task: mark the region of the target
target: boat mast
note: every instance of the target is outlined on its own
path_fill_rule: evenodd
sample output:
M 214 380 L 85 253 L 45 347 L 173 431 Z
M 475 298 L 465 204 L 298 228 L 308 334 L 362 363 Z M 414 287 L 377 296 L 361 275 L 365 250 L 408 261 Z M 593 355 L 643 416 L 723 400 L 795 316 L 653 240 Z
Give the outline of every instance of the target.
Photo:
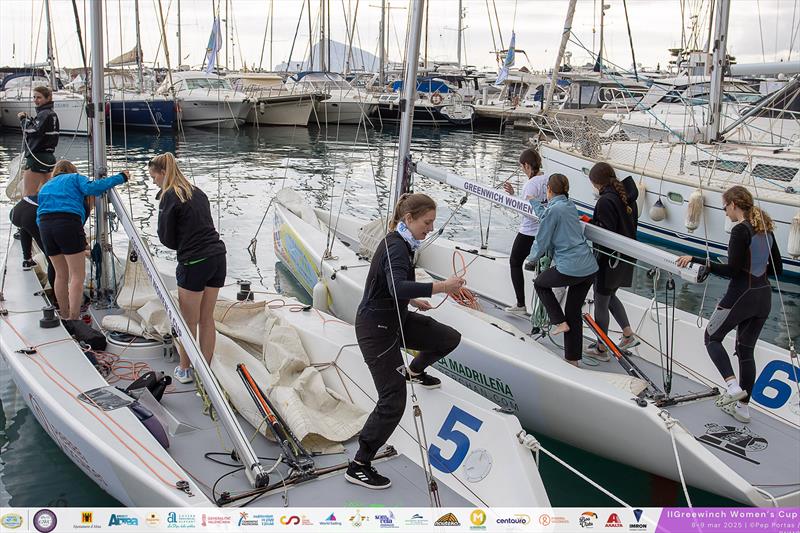
M 139 0 L 135 0 L 135 16 L 136 38 L 136 60 L 137 66 L 138 88 L 139 93 L 143 93 L 143 81 L 142 58 L 141 38 L 140 27 Z
M 410 146 L 412 131 L 414 106 L 416 99 L 417 87 L 417 76 L 421 35 L 424 7 L 424 0 L 413 0 L 412 5 L 411 22 L 407 41 L 405 73 L 400 104 L 402 112 L 398 151 L 395 185 L 390 208 L 395 205 L 400 195 L 404 193 L 408 187 L 410 179 Z
M 52 41 L 52 33 L 50 9 L 50 0 L 45 0 L 46 23 L 47 27 L 47 59 L 49 67 L 49 81 L 50 87 L 54 92 L 56 89 L 55 70 L 54 53 Z
M 730 13 L 730 0 L 717 0 L 712 58 L 711 65 L 711 79 L 709 99 L 709 110 L 706 134 L 706 141 L 710 143 L 720 140 L 720 131 L 723 94 L 722 87 L 726 64 L 726 49 L 729 17 Z
M 385 69 L 386 62 L 384 42 L 385 28 L 386 0 L 381 0 L 380 34 L 379 57 L 379 85 L 382 91 L 386 84 Z
M 600 32 L 599 47 L 596 62 L 593 70 L 600 73 L 600 77 L 602 77 L 603 71 L 603 62 L 604 40 L 604 23 L 605 11 L 611 7 L 609 4 L 604 4 L 605 0 L 601 0 L 601 4 L 600 27 Z
M 178 63 L 177 67 L 179 71 L 182 63 L 182 49 L 181 26 L 181 4 L 180 0 L 177 0 L 177 45 Z M 137 40 L 139 35 L 138 22 L 138 0 L 137 1 Z
M 577 0 L 570 0 L 564 25 L 561 41 L 554 68 L 551 77 L 551 82 L 548 88 L 545 100 L 543 107 L 542 114 L 546 114 L 551 106 L 552 100 L 557 83 L 561 64 L 568 41 L 571 34 L 571 29 L 575 11 Z
M 460 70 L 462 66 L 462 30 L 463 32 L 462 21 L 463 11 L 462 4 L 462 0 L 458 0 L 458 22 L 457 37 L 458 41 L 457 46 L 457 57 L 458 69 Z

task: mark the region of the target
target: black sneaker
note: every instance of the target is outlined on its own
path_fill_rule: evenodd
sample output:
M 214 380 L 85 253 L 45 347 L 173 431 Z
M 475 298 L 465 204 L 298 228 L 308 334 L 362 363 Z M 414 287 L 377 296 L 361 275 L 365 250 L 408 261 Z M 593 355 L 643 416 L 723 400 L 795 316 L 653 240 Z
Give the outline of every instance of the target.
M 412 382 L 416 385 L 426 388 L 430 389 L 439 388 L 441 385 L 441 381 L 437 378 L 427 374 L 423 370 L 423 372 L 417 375 L 412 375 L 408 371 L 406 375 L 406 380 Z
M 23 271 L 28 271 L 30 270 L 38 264 L 33 260 L 31 259 L 29 260 L 24 260 L 22 263 L 22 267 Z
M 391 481 L 377 472 L 375 468 L 370 465 L 362 465 L 355 462 L 350 462 L 347 470 L 344 476 L 348 482 L 371 489 L 385 489 L 391 486 Z

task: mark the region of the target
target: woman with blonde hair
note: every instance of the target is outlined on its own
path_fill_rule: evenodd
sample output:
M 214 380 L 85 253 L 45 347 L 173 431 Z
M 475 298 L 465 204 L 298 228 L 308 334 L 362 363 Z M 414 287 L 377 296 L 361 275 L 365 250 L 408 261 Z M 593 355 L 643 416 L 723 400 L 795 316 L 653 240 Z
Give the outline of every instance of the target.
M 378 245 L 372 258 L 363 296 L 356 315 L 355 330 L 359 347 L 370 370 L 379 397 L 359 436 L 359 448 L 345 474 L 346 481 L 372 489 L 385 489 L 391 485 L 391 481 L 377 472 L 370 462 L 396 429 L 405 410 L 406 398 L 406 383 L 410 381 L 424 388 L 435 388 L 441 385 L 440 380 L 426 373 L 425 369 L 450 353 L 459 345 L 461 337 L 456 330 L 429 317 L 408 311 L 409 304 L 421 312 L 429 310 L 433 307 L 424 299 L 438 293 L 453 293 L 463 286 L 464 280 L 457 276 L 431 283 L 416 282 L 412 260 L 414 252 L 432 230 L 436 215 L 436 203 L 425 194 L 403 194 L 398 201 L 390 225 L 390 231 Z M 420 351 L 406 369 L 401 349 Z
M 726 382 L 726 391 L 716 401 L 717 406 L 740 422 L 749 423 L 750 417 L 748 405 L 755 378 L 754 348 L 771 309 L 771 286 L 767 276 L 771 274 L 777 276 L 782 273 L 782 258 L 773 234 L 774 224 L 768 214 L 754 205 L 753 195 L 743 186 L 733 186 L 722 194 L 723 208 L 728 218 L 736 224 L 731 231 L 727 263 L 709 262 L 704 258 L 681 256 L 677 261 L 678 266 L 685 267 L 691 262 L 707 264 L 712 273 L 731 278 L 727 290 L 708 322 L 705 333 L 705 344 L 710 357 Z M 739 360 L 739 381 L 737 381 L 728 353 L 722 343 L 727 334 L 736 328 L 735 352 Z
M 209 363 L 214 353 L 216 334 L 213 312 L 219 291 L 224 284 L 226 276 L 226 247 L 214 226 L 208 198 L 202 190 L 192 185 L 181 172 L 173 154 L 168 152 L 152 158 L 148 164 L 150 175 L 160 190 L 156 197 L 159 201 L 158 236 L 164 246 L 177 251 L 177 262 L 176 275 L 181 313 L 192 335 L 197 339 L 201 352 Z M 193 382 L 193 373 L 185 350 L 179 348 L 180 362 L 174 373 L 176 379 L 182 383 Z
M 56 163 L 53 169 L 53 177 L 42 186 L 38 194 L 37 221 L 45 253 L 55 268 L 55 282 L 53 287 L 61 316 L 65 320 L 79 320 L 85 277 L 85 253 L 87 243 L 84 227 L 88 214 L 86 196 L 98 196 L 115 186 L 128 181 L 129 173 L 125 170 L 113 176 L 98 180 L 90 181 L 88 177 L 81 174 L 70 161 L 62 160 Z

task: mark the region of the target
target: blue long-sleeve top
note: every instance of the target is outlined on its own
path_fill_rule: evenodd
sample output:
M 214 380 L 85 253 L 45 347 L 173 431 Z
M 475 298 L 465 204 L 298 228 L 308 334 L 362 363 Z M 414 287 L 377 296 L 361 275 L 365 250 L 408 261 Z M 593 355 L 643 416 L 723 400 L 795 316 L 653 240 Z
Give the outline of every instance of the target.
M 556 269 L 561 274 L 578 277 L 583 277 L 593 274 L 599 269 L 592 251 L 583 234 L 578 212 L 573 202 L 563 195 L 558 195 L 550 199 L 546 207 L 536 199 L 531 199 L 530 203 L 536 215 L 540 221 L 539 229 L 529 260 L 536 261 L 546 254 L 553 255 Z
M 39 206 L 37 210 L 37 224 L 40 223 L 42 215 L 50 213 L 72 213 L 80 216 L 83 224 L 87 216 L 83 199 L 87 196 L 98 196 L 115 186 L 124 183 L 125 179 L 122 173 L 99 180 L 91 181 L 86 175 L 76 174 L 62 174 L 55 177 L 46 182 L 39 191 L 38 196 Z

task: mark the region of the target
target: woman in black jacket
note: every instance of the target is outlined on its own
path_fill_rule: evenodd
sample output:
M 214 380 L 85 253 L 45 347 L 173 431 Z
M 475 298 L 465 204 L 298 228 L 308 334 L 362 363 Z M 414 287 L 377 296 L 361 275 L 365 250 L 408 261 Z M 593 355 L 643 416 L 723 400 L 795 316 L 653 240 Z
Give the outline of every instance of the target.
M 426 316 L 408 311 L 408 304 L 423 312 L 432 308 L 428 302 L 420 299 L 438 293 L 453 293 L 463 286 L 464 280 L 457 276 L 431 283 L 416 283 L 413 262 L 413 253 L 432 229 L 436 216 L 436 203 L 425 194 L 404 194 L 398 200 L 390 226 L 391 230 L 379 244 L 372 258 L 363 296 L 357 312 L 355 330 L 359 346 L 372 375 L 378 394 L 378 401 L 359 435 L 359 449 L 344 476 L 349 482 L 373 489 L 384 489 L 391 485 L 390 480 L 377 472 L 370 462 L 395 430 L 405 410 L 407 380 L 429 389 L 439 387 L 440 380 L 425 373 L 425 369 L 454 350 L 460 342 L 460 334 L 454 329 Z M 406 369 L 401 348 L 420 351 Z
M 54 152 L 59 140 L 59 128 L 58 117 L 53 110 L 52 93 L 48 87 L 41 86 L 33 89 L 33 97 L 36 108 L 36 117 L 29 117 L 24 111 L 18 114 L 24 137 L 23 197 L 13 208 L 11 214 L 12 223 L 20 229 L 20 241 L 23 255 L 22 270 L 31 270 L 36 264 L 32 256 L 32 242 L 36 240 L 38 247 L 42 248 L 38 228 L 35 223 L 37 207 L 36 197 L 41 186 L 49 179 L 56 162 Z M 53 287 L 54 281 L 52 265 L 48 265 L 48 275 Z
M 705 263 L 713 273 L 731 278 L 726 292 L 708 322 L 705 333 L 705 342 L 708 353 L 726 383 L 726 392 L 716 400 L 716 405 L 742 423 L 750 423 L 748 403 L 755 380 L 756 368 L 754 357 L 754 348 L 771 309 L 772 289 L 767 275 L 782 275 L 782 258 L 773 234 L 774 224 L 769 215 L 754 205 L 753 195 L 743 186 L 733 186 L 722 194 L 724 212 L 736 225 L 732 228 L 728 248 L 728 263 L 709 262 L 704 258 L 681 256 L 677 261 L 678 266 L 685 267 L 691 262 Z M 734 372 L 728 354 L 722 343 L 727 334 L 736 328 L 735 352 L 739 362 L 739 382 Z
M 35 117 L 30 117 L 25 112 L 18 113 L 21 128 L 23 132 L 25 161 L 23 171 L 24 196 L 34 195 L 49 176 L 56 162 L 54 152 L 59 140 L 59 122 L 58 117 L 53 108 L 52 91 L 48 87 L 40 86 L 33 89 L 33 97 L 36 113 Z
M 216 332 L 213 314 L 219 290 L 225 284 L 226 272 L 226 248 L 214 226 L 208 198 L 203 191 L 191 184 L 181 172 L 172 153 L 167 153 L 154 157 L 149 164 L 149 173 L 160 190 L 157 196 L 159 200 L 158 236 L 164 246 L 177 251 L 177 261 L 176 276 L 181 313 L 192 335 L 196 338 L 203 356 L 210 363 L 214 353 Z M 184 350 L 179 347 L 180 361 L 174 372 L 176 379 L 182 383 L 194 381 L 189 360 Z
M 594 284 L 594 320 L 604 332 L 608 331 L 610 320 L 609 311 L 622 329 L 623 335 L 617 345 L 622 349 L 631 348 L 639 343 L 635 338 L 624 306 L 616 295 L 616 291 L 622 287 L 630 287 L 632 283 L 635 259 L 599 245 L 595 244 L 598 268 Z M 589 178 L 593 186 L 600 194 L 596 202 L 591 223 L 618 234 L 635 239 L 637 231 L 638 209 L 636 202 L 638 191 L 633 178 L 629 176 L 620 182 L 617 178 L 613 168 L 608 163 L 600 162 L 591 167 Z M 598 341 L 589 346 L 586 353 L 601 361 L 611 360 L 603 344 Z

